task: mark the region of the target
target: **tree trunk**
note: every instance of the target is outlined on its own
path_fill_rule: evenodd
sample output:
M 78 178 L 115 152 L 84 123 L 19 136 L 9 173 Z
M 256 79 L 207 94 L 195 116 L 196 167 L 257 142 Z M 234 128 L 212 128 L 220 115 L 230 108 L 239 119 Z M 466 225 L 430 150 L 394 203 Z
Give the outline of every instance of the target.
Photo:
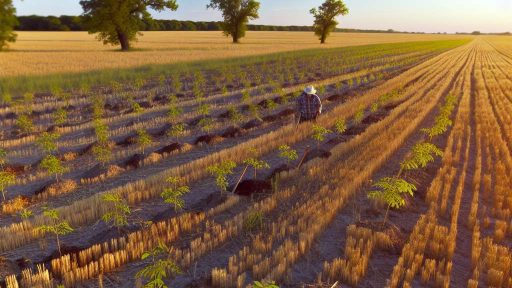
M 321 37 L 320 41 L 321 39 L 321 44 L 325 44 L 325 43 L 327 36 L 327 30 L 325 27 L 322 31 Z
M 119 42 L 120 42 L 122 52 L 123 51 L 128 51 L 130 48 L 130 44 L 127 34 L 119 30 L 117 32 Z
M 238 37 L 239 33 L 238 28 L 236 28 L 235 31 L 233 31 L 232 35 L 233 43 L 237 44 L 238 42 L 239 44 L 239 35 Z

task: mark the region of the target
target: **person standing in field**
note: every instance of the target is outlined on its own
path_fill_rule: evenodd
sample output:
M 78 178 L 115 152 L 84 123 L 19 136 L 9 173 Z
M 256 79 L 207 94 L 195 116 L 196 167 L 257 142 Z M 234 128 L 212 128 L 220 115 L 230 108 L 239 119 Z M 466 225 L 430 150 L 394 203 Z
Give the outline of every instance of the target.
M 298 119 L 297 123 L 302 123 L 308 121 L 315 121 L 322 112 L 322 104 L 320 98 L 316 94 L 316 89 L 312 86 L 307 86 L 297 100 L 297 108 L 296 114 Z

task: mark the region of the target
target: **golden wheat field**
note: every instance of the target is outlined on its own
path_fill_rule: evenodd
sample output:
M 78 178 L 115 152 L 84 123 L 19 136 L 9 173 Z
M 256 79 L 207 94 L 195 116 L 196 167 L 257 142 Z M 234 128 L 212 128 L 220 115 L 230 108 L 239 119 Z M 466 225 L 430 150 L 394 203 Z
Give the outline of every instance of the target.
M 41 75 L 53 73 L 79 72 L 111 68 L 122 68 L 133 67 L 150 64 L 160 64 L 209 59 L 255 55 L 286 51 L 315 48 L 326 48 L 385 43 L 432 40 L 453 39 L 461 39 L 461 36 L 447 35 L 377 34 L 334 33 L 326 45 L 321 46 L 312 32 L 257 32 L 253 31 L 248 33 L 240 45 L 232 45 L 230 39 L 223 36 L 221 32 L 145 32 L 134 45 L 138 51 L 127 53 L 117 53 L 117 47 L 106 46 L 96 40 L 94 36 L 83 32 L 18 32 L 18 42 L 10 46 L 11 52 L 2 54 L 0 58 L 0 77 L 27 75 Z
M 0 59 L 7 75 L 49 74 L 178 62 L 187 63 L 170 71 L 154 70 L 152 74 L 119 79 L 112 75 L 103 84 L 61 87 L 56 79 L 50 90 L 32 89 L 0 105 L 0 189 L 0 286 L 10 288 L 52 287 L 153 287 L 150 281 L 162 281 L 167 287 L 260 288 L 429 287 L 495 287 L 512 288 L 512 38 L 496 36 L 462 36 L 387 34 L 334 34 L 323 50 L 311 33 L 251 32 L 240 46 L 231 44 L 216 32 L 147 32 L 132 53 L 117 52 L 98 43 L 86 33 L 20 33 L 20 41 Z M 315 121 L 299 121 L 295 109 L 307 85 L 314 85 L 324 109 Z M 185 61 L 299 50 L 304 50 L 230 61 L 213 61 L 206 66 Z

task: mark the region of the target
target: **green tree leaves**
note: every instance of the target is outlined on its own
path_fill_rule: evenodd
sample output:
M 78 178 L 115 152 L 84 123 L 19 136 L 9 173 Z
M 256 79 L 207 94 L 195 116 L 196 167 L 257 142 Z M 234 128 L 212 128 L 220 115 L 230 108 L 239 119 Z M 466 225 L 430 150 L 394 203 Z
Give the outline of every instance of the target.
M 14 184 L 15 184 L 15 174 L 5 171 L 0 171 L 0 189 L 4 201 L 6 200 L 5 193 L 5 189 L 10 186 Z
M 372 186 L 380 189 L 368 192 L 368 197 L 371 199 L 377 199 L 382 200 L 387 203 L 389 207 L 396 208 L 402 208 L 405 204 L 405 200 L 401 194 L 409 194 L 411 197 L 417 189 L 415 186 L 402 179 L 392 178 L 390 177 L 386 177 L 381 179 Z
M 36 141 L 41 150 L 47 154 L 52 154 L 52 153 L 57 151 L 58 147 L 56 143 L 56 140 L 58 140 L 60 136 L 58 133 L 53 133 L 43 132 Z
M 281 145 L 278 149 L 280 153 L 279 152 L 279 157 L 284 159 L 286 160 L 289 165 L 290 163 L 290 162 L 295 160 L 298 159 L 298 155 L 296 150 L 293 150 L 290 146 L 286 145 Z
M 61 162 L 56 156 L 52 155 L 48 155 L 41 161 L 40 166 L 41 168 L 46 170 L 48 174 L 55 176 L 57 183 L 59 180 L 58 176 L 66 172 L 67 170 L 62 164 Z
M 180 183 L 184 181 L 183 178 L 177 177 L 170 177 L 165 181 L 171 185 L 171 187 L 165 188 L 161 195 L 165 203 L 169 204 L 174 205 L 175 211 L 179 209 L 183 209 L 185 203 L 182 196 L 190 192 L 190 188 L 185 185 L 180 186 Z
M 149 251 L 143 253 L 140 260 L 145 260 L 151 257 L 151 263 L 138 272 L 137 271 L 136 278 L 144 278 L 150 280 L 143 286 L 146 288 L 168 288 L 163 280 L 166 278 L 175 276 L 182 273 L 180 267 L 171 260 L 171 249 L 161 242 L 158 246 Z M 167 257 L 163 259 L 157 259 L 166 253 Z
M 0 0 L 0 51 L 7 47 L 8 42 L 15 42 L 17 37 L 16 33 L 14 33 L 14 28 L 18 23 L 16 16 L 16 10 L 11 0 Z
M 102 200 L 106 202 L 111 206 L 111 210 L 109 210 L 101 217 L 106 224 L 111 223 L 115 227 L 119 229 L 124 226 L 128 225 L 128 217 L 131 213 L 131 210 L 128 205 L 125 199 L 121 197 L 120 193 L 107 193 L 102 196 Z
M 222 193 L 226 192 L 228 187 L 229 183 L 227 179 L 227 176 L 233 173 L 233 169 L 236 167 L 236 163 L 233 161 L 229 160 L 208 167 L 207 170 L 209 173 L 216 177 L 216 183 Z
M 45 224 L 40 226 L 35 229 L 44 234 L 49 233 L 54 234 L 56 237 L 59 254 L 62 255 L 61 251 L 60 244 L 59 236 L 63 236 L 73 232 L 74 230 L 66 220 L 60 221 L 60 215 L 56 209 L 51 209 L 47 207 L 43 207 L 43 215 L 50 219 L 50 224 Z
M 436 145 L 429 143 L 423 142 L 425 143 L 418 143 L 412 148 L 412 152 L 410 156 L 401 163 L 401 169 L 405 171 L 409 170 L 413 170 L 421 168 L 425 168 L 427 165 L 435 160 L 435 156 L 442 157 L 443 153 Z
M 260 18 L 259 17 L 258 11 L 260 7 L 260 2 L 253 0 L 211 0 L 207 7 L 208 8 L 217 9 L 221 11 L 224 19 L 224 22 L 220 25 L 226 36 L 231 36 L 233 40 L 233 43 L 238 43 L 240 38 L 243 38 L 247 29 L 247 24 L 249 20 Z
M 105 44 L 117 45 L 121 45 L 121 49 L 125 51 L 130 49 L 130 42 L 137 40 L 137 36 L 141 26 L 146 22 L 151 22 L 152 18 L 147 8 L 157 11 L 163 11 L 164 9 L 177 10 L 178 6 L 175 0 L 83 0 L 79 2 L 84 10 L 85 22 L 90 34 L 98 33 L 97 38 Z
M 316 35 L 320 37 L 319 39 L 323 45 L 329 35 L 336 27 L 339 23 L 337 22 L 335 18 L 340 15 L 346 15 L 349 11 L 345 4 L 342 0 L 326 0 L 322 5 L 317 8 L 310 9 L 310 12 L 315 18 L 313 27 Z

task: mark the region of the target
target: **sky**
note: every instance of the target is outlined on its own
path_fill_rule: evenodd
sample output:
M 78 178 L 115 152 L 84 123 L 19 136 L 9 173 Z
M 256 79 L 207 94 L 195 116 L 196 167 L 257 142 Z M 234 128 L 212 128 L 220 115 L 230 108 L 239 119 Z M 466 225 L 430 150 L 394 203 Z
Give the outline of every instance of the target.
M 501 32 L 512 31 L 512 0 L 432 0 L 428 1 L 406 0 L 344 0 L 350 11 L 348 16 L 339 17 L 340 28 L 377 29 L 385 30 L 390 29 L 402 31 L 436 33 L 437 32 L 446 32 L 450 33 L 479 31 L 484 32 Z M 251 21 L 252 24 L 281 25 L 311 25 L 313 18 L 309 13 L 310 9 L 321 4 L 324 0 L 261 0 L 260 19 Z M 83 13 L 78 0 L 13 0 L 19 15 L 78 15 Z M 210 0 L 178 0 L 179 7 L 178 11 L 152 12 L 153 16 L 158 19 L 169 19 L 203 21 L 214 21 L 223 19 L 218 11 L 205 9 Z

